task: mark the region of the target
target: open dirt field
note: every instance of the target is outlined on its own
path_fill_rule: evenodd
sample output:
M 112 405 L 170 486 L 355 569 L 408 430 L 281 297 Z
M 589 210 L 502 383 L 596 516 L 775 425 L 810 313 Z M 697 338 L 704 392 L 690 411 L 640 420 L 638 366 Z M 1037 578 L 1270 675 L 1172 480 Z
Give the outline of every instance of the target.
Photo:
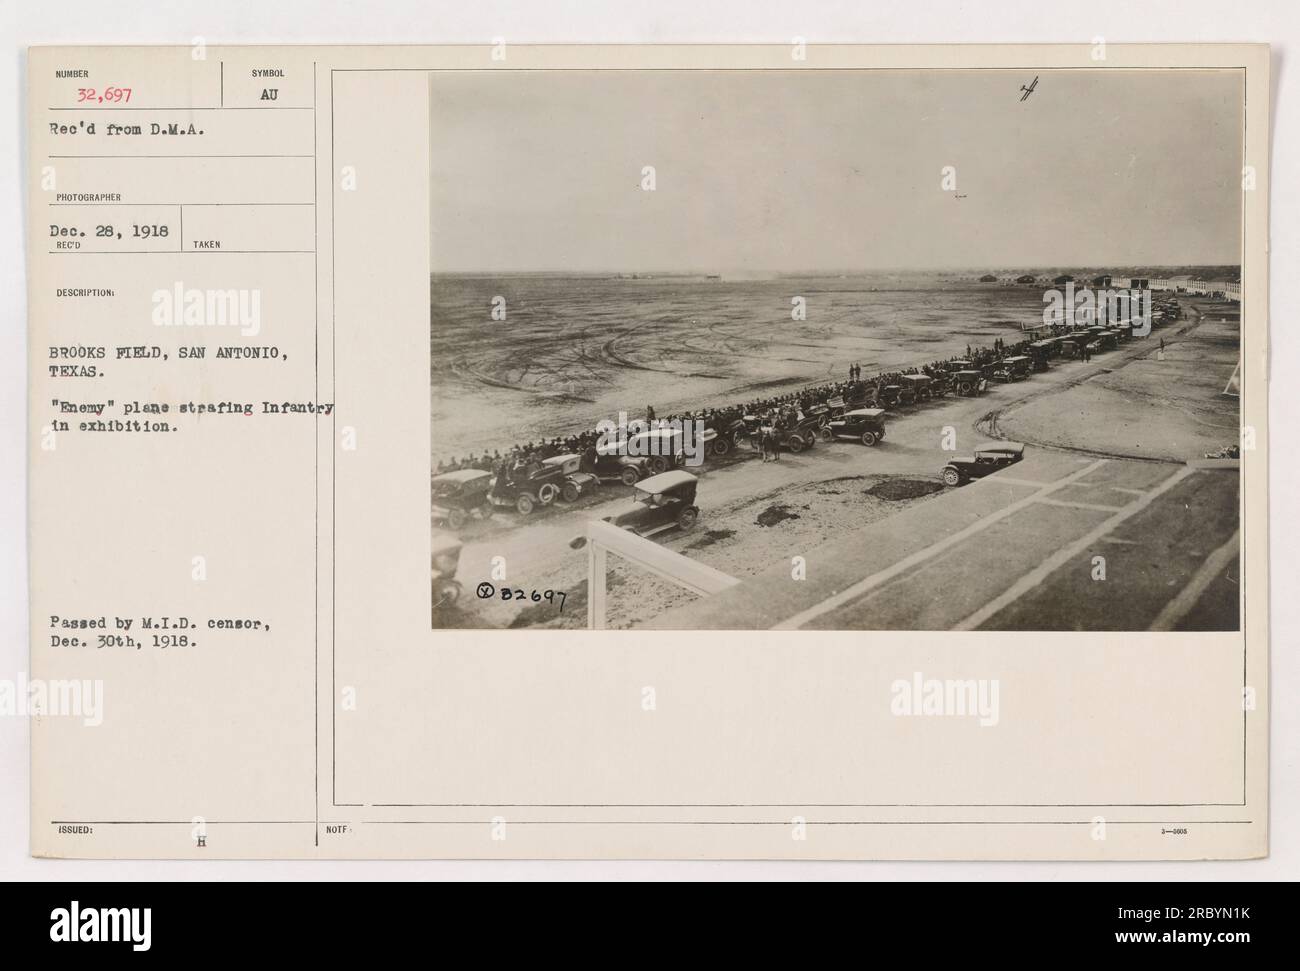
M 699 277 L 630 279 L 538 276 L 491 277 L 435 276 L 432 281 L 432 450 L 435 460 L 588 429 L 622 411 L 640 416 L 650 404 L 660 414 L 764 396 L 781 390 L 846 378 L 849 363 L 859 363 L 866 374 L 964 353 L 967 345 L 989 345 L 995 337 L 1019 339 L 1022 326 L 1042 322 L 1042 288 L 944 282 L 933 275 L 716 280 Z M 493 321 L 489 315 L 496 295 L 505 299 L 505 321 Z M 806 300 L 806 320 L 791 320 L 792 297 Z

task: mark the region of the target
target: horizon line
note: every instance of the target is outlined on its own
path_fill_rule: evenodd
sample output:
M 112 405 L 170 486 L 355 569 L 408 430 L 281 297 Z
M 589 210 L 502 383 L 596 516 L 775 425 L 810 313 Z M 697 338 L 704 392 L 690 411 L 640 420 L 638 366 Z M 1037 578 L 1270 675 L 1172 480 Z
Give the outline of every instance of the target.
M 522 275 L 619 276 L 638 275 L 721 277 L 821 276 L 837 276 L 874 273 L 907 272 L 920 273 L 950 272 L 1009 273 L 1017 271 L 1034 271 L 1154 269 L 1178 269 L 1190 267 L 1231 269 L 1240 270 L 1241 263 L 1199 263 L 1047 264 L 990 268 L 982 266 L 951 266 L 919 267 L 911 266 L 841 269 L 741 270 L 643 269 L 524 269 L 519 268 L 430 270 L 430 275 Z

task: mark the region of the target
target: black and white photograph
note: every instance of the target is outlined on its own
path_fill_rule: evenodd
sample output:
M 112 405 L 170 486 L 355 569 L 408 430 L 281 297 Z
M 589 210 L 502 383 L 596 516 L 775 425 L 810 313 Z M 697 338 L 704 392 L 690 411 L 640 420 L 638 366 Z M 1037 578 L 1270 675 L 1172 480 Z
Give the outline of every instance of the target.
M 463 71 L 430 73 L 431 622 L 434 628 L 1133 631 L 1238 631 L 1241 621 L 1240 451 L 1254 446 L 1241 418 L 1242 200 L 1257 175 L 1244 161 L 1244 71 L 1232 69 L 1104 69 Z
M 10 300 L 5 380 L 6 602 L 0 689 L 0 883 L 16 893 L 0 933 L 57 952 L 239 955 L 277 933 L 296 957 L 346 954 L 338 933 L 306 931 L 330 886 L 373 959 L 409 882 L 881 882 L 872 913 L 903 939 L 941 922 L 954 949 L 984 940 L 1008 955 L 1178 942 L 1200 948 L 1268 942 L 1284 909 L 1256 885 L 1296 877 L 1296 628 L 1289 424 L 1299 389 L 1287 272 L 1299 259 L 1293 212 L 1298 74 L 1289 64 L 1300 8 L 1277 0 L 1160 4 L 934 0 L 659 3 L 232 0 L 61 0 L 0 19 L 11 59 Z M 195 911 L 243 916 L 214 933 Z M 330 885 L 285 897 L 285 882 Z

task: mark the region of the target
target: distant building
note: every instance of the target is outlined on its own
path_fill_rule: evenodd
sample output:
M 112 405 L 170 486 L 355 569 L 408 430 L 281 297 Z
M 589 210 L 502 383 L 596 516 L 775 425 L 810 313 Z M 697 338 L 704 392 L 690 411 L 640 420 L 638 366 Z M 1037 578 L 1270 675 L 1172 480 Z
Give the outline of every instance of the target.
M 986 274 L 981 276 L 979 282 L 984 283 L 997 282 L 997 277 L 992 274 Z

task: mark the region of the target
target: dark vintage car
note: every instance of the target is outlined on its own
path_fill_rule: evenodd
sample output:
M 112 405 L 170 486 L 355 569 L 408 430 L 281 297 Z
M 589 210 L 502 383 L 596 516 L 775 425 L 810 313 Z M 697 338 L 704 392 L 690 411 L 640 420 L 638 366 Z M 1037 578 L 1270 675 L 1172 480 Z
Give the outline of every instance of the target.
M 704 454 L 706 458 L 713 456 L 722 456 L 735 449 L 737 437 L 745 438 L 745 425 L 743 419 L 737 418 L 726 421 L 717 421 L 706 419 L 704 434 Z
M 1050 369 L 1050 359 L 1060 354 L 1059 343 L 1049 339 L 1044 339 L 1031 344 L 1028 349 L 1028 355 L 1032 361 L 1032 367 L 1035 372 L 1044 372 Z
M 910 401 L 904 401 L 908 403 L 929 400 L 932 396 L 934 382 L 930 376 L 925 374 L 906 374 L 901 376 L 902 385 L 905 397 L 910 397 Z
M 818 416 L 806 416 L 789 427 L 771 430 L 780 446 L 787 449 L 793 453 L 798 453 L 811 448 L 817 443 L 822 422 Z
M 823 427 L 831 420 L 840 418 L 848 411 L 869 406 L 874 396 L 874 388 L 869 388 L 864 385 L 860 385 L 852 395 L 844 394 L 833 396 L 821 404 L 813 405 L 806 413 L 808 417 L 814 418 L 819 426 Z
M 657 474 L 678 468 L 684 464 L 685 457 L 681 430 L 673 428 L 657 428 L 651 430 L 640 432 L 630 437 L 624 445 L 625 454 L 632 458 L 645 458 L 645 468 L 652 474 Z
M 589 463 L 586 470 L 597 477 L 601 481 L 619 481 L 629 486 L 652 474 L 648 467 L 648 460 L 644 457 L 635 457 L 624 454 L 619 443 L 612 442 L 599 444 L 594 450 L 594 460 Z
M 765 424 L 765 420 L 762 416 L 755 414 L 746 414 L 742 418 L 736 434 L 738 438 L 755 442 L 761 427 Z
M 833 399 L 838 401 L 838 407 L 833 407 L 828 403 L 822 403 L 811 406 L 806 413 L 809 418 L 814 419 L 819 428 L 824 428 L 832 419 L 842 416 L 844 409 L 843 399 Z
M 560 497 L 567 502 L 576 501 L 580 496 L 594 492 L 599 487 L 599 480 L 596 475 L 581 470 L 582 457 L 577 454 L 565 454 L 543 460 L 543 466 L 560 468 L 562 478 L 560 485 Z
M 434 525 L 447 525 L 456 530 L 461 529 L 472 517 L 487 518 L 492 514 L 493 506 L 488 497 L 493 478 L 491 473 L 474 469 L 464 469 L 441 474 L 431 478 L 431 501 L 432 521 Z
M 1116 348 L 1118 344 L 1118 335 L 1116 331 L 1111 331 L 1104 327 L 1091 327 L 1082 336 L 1086 338 L 1089 353 L 1093 354 Z
M 840 418 L 831 421 L 823 431 L 823 437 L 827 440 L 839 438 L 856 440 L 867 446 L 872 446 L 885 436 L 885 427 L 883 419 L 884 409 L 868 408 L 847 412 Z
M 978 447 L 971 456 L 956 456 L 950 459 L 942 471 L 942 479 L 947 486 L 958 486 L 998 471 L 1021 460 L 1023 456 L 1024 448 L 1022 444 L 1010 442 L 987 443 Z
M 432 537 L 431 556 L 432 600 L 434 609 L 455 604 L 462 592 L 462 587 L 456 576 L 462 544 L 454 535 L 440 530 L 435 530 Z
M 892 408 L 911 403 L 914 398 L 911 391 L 899 385 L 885 385 L 879 389 L 877 397 L 878 404 L 885 408 Z
M 837 417 L 847 411 L 854 410 L 859 408 L 872 406 L 875 399 L 876 390 L 874 385 L 864 386 L 853 394 L 841 396 L 840 400 L 841 404 Z M 830 404 L 834 405 L 835 399 L 831 399 Z
M 933 398 L 941 398 L 953 391 L 955 387 L 955 383 L 953 380 L 954 374 L 947 372 L 941 372 L 936 374 L 932 375 L 932 382 L 929 388 L 930 393 Z
M 759 416 L 747 415 L 744 419 L 744 435 L 750 442 L 753 448 L 757 449 L 764 434 L 775 435 L 780 446 L 795 454 L 810 448 L 816 443 L 820 430 L 827 420 L 827 415 L 831 412 L 820 406 L 792 424 L 778 430 L 773 424 L 774 419 L 770 416 Z
M 996 380 L 1006 382 L 1019 381 L 1029 377 L 1032 361 L 1028 356 L 1013 356 L 1004 359 L 992 367 L 991 377 Z
M 953 376 L 953 387 L 957 394 L 964 396 L 974 396 L 984 391 L 987 386 L 987 381 L 979 370 L 969 369 L 956 372 Z
M 695 504 L 698 482 L 696 475 L 681 469 L 677 469 L 653 476 L 638 483 L 632 506 L 618 515 L 608 517 L 606 521 L 645 537 L 674 528 L 689 530 L 695 526 L 699 517 L 699 509 Z
M 489 495 L 492 505 L 500 507 L 513 507 L 521 515 L 528 515 L 538 506 L 550 506 L 561 494 L 566 480 L 562 465 L 550 464 L 546 461 L 534 461 L 526 465 L 511 468 L 496 477 Z

